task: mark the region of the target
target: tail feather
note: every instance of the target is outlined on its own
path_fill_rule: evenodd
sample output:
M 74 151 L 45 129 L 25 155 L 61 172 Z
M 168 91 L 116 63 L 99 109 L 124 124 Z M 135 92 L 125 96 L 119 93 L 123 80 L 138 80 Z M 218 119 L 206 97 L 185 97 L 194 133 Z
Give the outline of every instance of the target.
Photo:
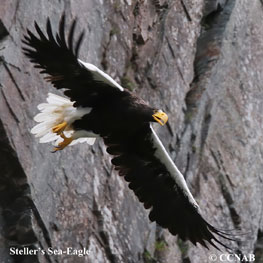
M 42 122 L 38 124 L 31 129 L 31 133 L 34 134 L 35 134 L 36 137 L 40 137 L 44 135 L 41 134 L 45 133 L 44 134 L 51 130 L 53 123 L 54 122 L 49 121 L 47 122 Z
M 46 143 L 50 142 L 55 141 L 59 138 L 61 137 L 59 136 L 54 133 L 48 132 L 50 133 L 45 134 L 44 136 L 40 138 L 39 142 L 42 143 Z
M 48 122 L 54 119 L 58 119 L 60 116 L 60 114 L 58 113 L 53 113 L 51 116 L 49 113 L 45 112 L 42 112 L 38 114 L 34 117 L 34 121 L 41 123 L 42 122 Z
M 36 137 L 40 138 L 39 143 L 47 143 L 52 142 L 56 146 L 64 140 L 52 130 L 55 126 L 66 121 L 68 124 L 64 131 L 65 137 L 70 137 L 74 134 L 74 130 L 71 125 L 76 119 L 81 118 L 82 115 L 87 113 L 90 109 L 78 109 L 73 106 L 73 102 L 68 99 L 52 93 L 48 93 L 47 103 L 42 103 L 38 105 L 39 112 L 34 118 L 34 120 L 39 123 L 31 129 L 31 133 Z M 69 145 L 74 145 L 77 143 L 81 143 L 86 142 L 90 145 L 94 144 L 96 138 L 81 137 L 73 140 Z
M 44 111 L 51 108 L 52 107 L 54 108 L 55 106 L 51 106 L 50 104 L 46 103 L 42 103 L 37 106 L 38 110 L 43 111 Z
M 60 106 L 71 105 L 72 107 L 73 103 L 74 102 L 72 102 L 68 99 L 57 95 L 52 93 L 48 93 L 47 102 L 52 105 L 62 105 Z

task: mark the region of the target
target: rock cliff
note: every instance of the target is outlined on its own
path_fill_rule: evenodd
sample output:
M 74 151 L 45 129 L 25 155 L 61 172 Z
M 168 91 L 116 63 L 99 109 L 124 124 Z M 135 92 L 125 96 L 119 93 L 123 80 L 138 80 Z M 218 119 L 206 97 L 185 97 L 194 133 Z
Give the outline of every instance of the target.
M 169 124 L 156 130 L 176 164 L 183 174 L 206 219 L 214 225 L 222 229 L 240 230 L 244 234 L 236 245 L 244 255 L 254 252 L 257 262 L 263 262 L 263 177 L 262 173 L 263 167 L 263 85 L 263 2 L 259 0 L 111 0 L 52 0 L 2 0 L 0 7 L 0 256 L 1 262 L 90 262 L 94 263 L 115 262 L 149 262 L 186 263 L 211 262 L 211 254 L 219 257 L 221 253 L 212 249 L 208 251 L 177 239 L 148 220 L 148 213 L 113 169 L 102 141 L 98 141 L 94 146 L 80 145 L 68 148 L 61 152 L 52 154 L 50 145 L 39 144 L 29 131 L 34 124 L 33 117 L 37 111 L 36 106 L 45 100 L 47 93 L 54 90 L 43 79 L 21 52 L 22 37 L 28 27 L 32 29 L 34 20 L 44 26 L 48 15 L 56 26 L 64 9 L 69 23 L 73 17 L 78 17 L 78 30 L 85 29 L 86 33 L 80 54 L 81 59 L 97 65 L 125 87 L 131 90 L 156 107 L 165 110 L 169 116 Z M 70 255 L 50 255 L 41 252 L 49 249 L 65 249 L 69 247 L 76 249 L 88 249 L 88 255 L 81 257 Z M 35 256 L 14 256 L 9 247 L 39 249 Z

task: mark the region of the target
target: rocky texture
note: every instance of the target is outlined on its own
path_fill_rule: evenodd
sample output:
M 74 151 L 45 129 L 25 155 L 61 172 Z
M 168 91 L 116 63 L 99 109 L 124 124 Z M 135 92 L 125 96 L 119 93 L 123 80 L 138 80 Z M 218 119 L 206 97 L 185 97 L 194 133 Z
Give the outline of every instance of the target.
M 262 26 L 263 8 L 262 1 L 250 0 L 237 1 L 233 0 L 151 0 L 146 1 L 116 0 L 112 1 L 96 0 L 83 1 L 1 0 L 0 11 L 0 171 L 0 254 L 1 262 L 179 262 L 210 262 L 209 257 L 212 253 L 221 254 L 212 249 L 208 251 L 180 241 L 148 220 L 147 213 L 138 202 L 123 180 L 114 172 L 102 141 L 93 146 L 79 145 L 55 154 L 50 154 L 51 146 L 39 144 L 28 131 L 34 124 L 32 120 L 37 111 L 36 107 L 52 89 L 39 75 L 21 53 L 21 38 L 27 27 L 32 27 L 34 19 L 44 25 L 47 15 L 56 23 L 64 9 L 68 18 L 79 16 L 78 29 L 86 28 L 86 39 L 81 50 L 81 59 L 97 64 L 118 81 L 157 107 L 163 108 L 169 115 L 169 125 L 158 130 L 159 135 L 185 177 L 207 220 L 222 229 L 241 229 L 242 233 L 246 233 L 236 245 L 243 254 L 255 252 L 257 263 L 263 260 L 262 221 L 263 179 L 262 175 L 263 141 L 262 133 L 263 91 L 263 30 Z M 49 247 L 65 249 L 71 247 L 78 249 L 87 248 L 90 252 L 88 256 L 82 257 L 63 255 L 52 256 L 39 253 L 35 256 L 17 257 L 10 255 L 9 247 L 45 249 Z

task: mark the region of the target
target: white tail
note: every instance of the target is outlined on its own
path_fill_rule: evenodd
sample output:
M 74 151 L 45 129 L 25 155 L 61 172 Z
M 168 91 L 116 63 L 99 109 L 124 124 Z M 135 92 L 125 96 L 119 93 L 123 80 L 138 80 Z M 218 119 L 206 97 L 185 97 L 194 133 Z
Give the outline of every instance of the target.
M 52 142 L 56 146 L 64 140 L 61 137 L 52 131 L 53 127 L 63 122 L 67 122 L 67 125 L 63 133 L 64 133 L 66 137 L 70 137 L 76 132 L 71 125 L 75 120 L 80 119 L 83 115 L 88 114 L 91 110 L 91 108 L 77 108 L 73 107 L 73 102 L 66 98 L 56 95 L 52 93 L 48 93 L 47 103 L 42 103 L 37 106 L 40 111 L 34 118 L 35 121 L 39 123 L 31 129 L 31 133 L 40 138 L 40 143 L 45 143 Z M 96 138 L 82 137 L 75 136 L 73 141 L 68 145 L 73 145 L 77 143 L 81 143 L 86 142 L 91 145 L 93 145 Z M 88 134 L 84 132 L 80 133 L 77 134 Z

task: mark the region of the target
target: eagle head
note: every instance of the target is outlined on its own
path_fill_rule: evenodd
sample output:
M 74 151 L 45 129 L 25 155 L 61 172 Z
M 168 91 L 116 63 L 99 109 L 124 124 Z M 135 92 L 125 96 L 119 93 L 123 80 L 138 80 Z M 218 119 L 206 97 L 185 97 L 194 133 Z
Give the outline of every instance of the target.
M 154 114 L 153 112 L 152 116 L 155 122 L 157 122 L 161 125 L 163 125 L 161 126 L 165 125 L 168 120 L 168 118 L 167 114 L 163 112 L 163 111 L 159 109 L 160 110 L 154 110 Z

